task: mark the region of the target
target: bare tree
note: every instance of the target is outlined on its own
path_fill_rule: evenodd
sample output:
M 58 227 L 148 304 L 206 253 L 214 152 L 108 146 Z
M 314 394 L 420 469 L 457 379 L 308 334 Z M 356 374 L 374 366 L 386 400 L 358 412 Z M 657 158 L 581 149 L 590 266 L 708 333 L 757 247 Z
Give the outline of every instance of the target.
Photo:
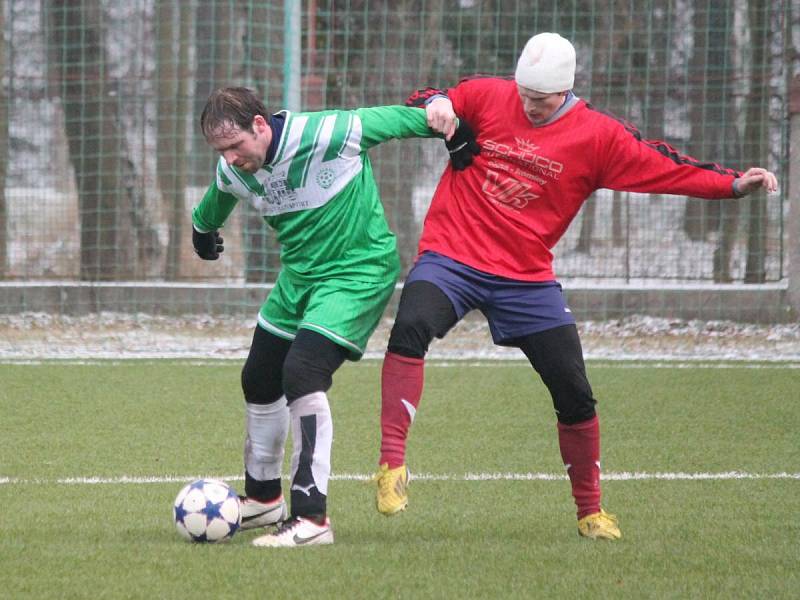
M 260 2 L 249 8 L 242 7 L 241 19 L 244 23 L 244 54 L 243 67 L 245 84 L 254 89 L 264 100 L 268 110 L 273 111 L 283 107 L 276 106 L 282 99 L 280 95 L 282 76 L 283 52 L 280 44 L 269 42 L 278 29 L 274 24 L 283 22 L 283 11 L 264 2 Z M 279 246 L 276 239 L 265 226 L 263 217 L 248 206 L 242 208 L 246 211 L 241 221 L 243 229 L 242 236 L 245 254 L 244 273 L 245 280 L 250 283 L 259 283 L 274 279 L 280 267 Z
M 767 16 L 771 2 L 763 0 L 750 0 L 748 6 L 748 22 L 750 26 L 750 45 L 752 52 L 751 80 L 747 103 L 745 132 L 746 164 L 762 164 L 767 155 L 768 109 L 769 78 L 770 74 L 767 49 L 771 35 L 767 30 Z M 744 281 L 748 283 L 763 283 L 766 279 L 765 257 L 766 252 L 767 222 L 766 199 L 763 191 L 749 195 L 749 211 L 747 253 Z
M 194 157 L 191 180 L 198 185 L 208 185 L 209 167 L 212 163 L 212 152 L 207 146 L 198 126 L 198 120 L 208 97 L 213 90 L 224 85 L 232 85 L 235 66 L 233 54 L 233 20 L 236 14 L 229 2 L 221 0 L 197 0 L 195 22 L 195 59 L 196 63 L 193 111 L 194 120 L 192 142 L 192 156 Z
M 184 198 L 187 180 L 186 163 L 186 115 L 188 108 L 187 94 L 188 90 L 188 45 L 190 17 L 188 3 L 159 2 L 156 11 L 158 71 L 157 76 L 157 164 L 159 185 L 166 209 L 169 235 L 165 273 L 166 279 L 173 280 L 179 276 L 180 250 L 183 245 L 183 223 L 185 219 Z
M 591 100 L 602 108 L 619 115 L 625 115 L 628 107 L 628 78 L 633 69 L 631 48 L 633 21 L 627 2 L 620 0 L 606 0 L 605 5 L 599 7 L 592 53 Z M 590 253 L 596 218 L 596 202 L 591 198 L 581 209 L 582 219 L 576 246 L 576 252 Z M 622 223 L 622 193 L 615 191 L 612 197 L 612 241 L 614 246 L 621 246 L 625 242 Z
M 736 161 L 740 156 L 741 147 L 734 125 L 737 113 L 734 92 L 734 70 L 730 62 L 736 42 L 733 32 L 734 8 L 731 4 L 719 4 L 708 0 L 695 4 L 693 44 L 694 49 L 690 64 L 692 87 L 689 99 L 689 115 L 692 131 L 688 152 L 697 157 L 719 157 L 720 162 Z M 730 270 L 732 253 L 739 221 L 740 204 L 735 200 L 709 200 L 687 199 L 684 217 L 684 230 L 691 240 L 705 240 L 713 231 L 718 233 L 713 259 L 713 280 L 719 283 L 732 281 Z
M 8 158 L 8 146 L 9 142 L 8 121 L 9 114 L 8 105 L 9 98 L 4 87 L 0 84 L 0 278 L 4 277 L 8 269 L 7 247 L 8 241 L 8 232 L 6 198 L 6 181 Z M 6 68 L 4 31 L 5 27 L 5 2 L 0 0 L 0 80 L 2 80 Z
M 135 271 L 134 233 L 123 192 L 126 173 L 132 164 L 127 159 L 119 109 L 119 96 L 109 76 L 104 41 L 102 6 L 100 0 L 87 0 L 77 3 L 66 0 L 47 0 L 46 7 L 50 31 L 50 58 L 54 75 L 60 86 L 70 157 L 75 169 L 78 192 L 81 240 L 80 261 L 80 278 L 86 280 L 111 280 L 117 278 L 129 278 Z

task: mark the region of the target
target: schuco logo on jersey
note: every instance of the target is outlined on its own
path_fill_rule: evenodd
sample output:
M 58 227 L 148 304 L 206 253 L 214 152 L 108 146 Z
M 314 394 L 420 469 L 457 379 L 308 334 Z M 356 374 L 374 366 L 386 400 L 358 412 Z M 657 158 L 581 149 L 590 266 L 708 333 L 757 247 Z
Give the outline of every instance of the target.
M 538 146 L 521 138 L 514 138 L 518 147 L 513 147 L 509 144 L 500 143 L 490 139 L 485 141 L 482 146 L 483 150 L 492 155 L 504 158 L 518 165 L 531 169 L 554 179 L 558 179 L 558 175 L 563 171 L 564 167 L 562 163 L 537 154 Z

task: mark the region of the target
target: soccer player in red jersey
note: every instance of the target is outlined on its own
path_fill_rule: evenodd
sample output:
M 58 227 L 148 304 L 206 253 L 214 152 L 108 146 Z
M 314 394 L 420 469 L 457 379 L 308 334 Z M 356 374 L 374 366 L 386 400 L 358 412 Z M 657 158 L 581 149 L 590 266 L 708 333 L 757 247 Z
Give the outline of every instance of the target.
M 465 79 L 449 90 L 423 89 L 408 99 L 411 104 L 426 107 L 429 125 L 450 140 L 450 154 L 468 153 L 474 164 L 456 176 L 451 165 L 443 173 L 425 220 L 416 262 L 406 280 L 382 369 L 381 451 L 378 475 L 377 507 L 381 513 L 392 515 L 407 507 L 406 439 L 422 393 L 425 354 L 433 337 L 441 338 L 469 311 L 476 308 L 485 314 L 495 344 L 520 348 L 550 391 L 556 412 L 559 445 L 577 508 L 578 532 L 587 538 L 616 539 L 622 537 L 616 518 L 601 509 L 600 468 L 600 428 L 592 390 L 588 381 L 575 321 L 553 272 L 551 251 L 587 198 L 598 188 L 716 199 L 740 197 L 761 188 L 773 193 L 777 188 L 776 175 L 760 167 L 741 172 L 684 156 L 664 142 L 644 139 L 633 126 L 593 107 L 572 92 L 576 60 L 573 44 L 556 33 L 540 33 L 529 40 L 521 53 L 514 78 L 480 77 Z M 451 144 L 457 114 L 474 128 L 480 150 L 476 156 L 473 144 Z

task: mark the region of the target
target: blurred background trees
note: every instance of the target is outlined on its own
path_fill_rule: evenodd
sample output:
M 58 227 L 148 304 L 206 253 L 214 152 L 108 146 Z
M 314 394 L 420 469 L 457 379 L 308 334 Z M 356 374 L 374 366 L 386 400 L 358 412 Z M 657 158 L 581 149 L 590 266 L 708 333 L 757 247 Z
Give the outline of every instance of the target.
M 796 42 L 800 34 L 800 9 L 790 0 L 740 0 L 731 3 L 679 0 L 582 0 L 523 3 L 516 0 L 304 0 L 300 7 L 284 0 L 189 0 L 180 3 L 157 0 L 44 0 L 40 3 L 0 1 L 3 38 L 0 66 L 5 74 L 0 92 L 0 242 L 0 278 L 78 278 L 91 281 L 133 279 L 176 280 L 218 278 L 256 283 L 272 280 L 279 266 L 277 244 L 256 213 L 242 206 L 225 234 L 233 243 L 226 262 L 200 271 L 191 254 L 188 215 L 212 177 L 215 158 L 205 144 L 196 123 L 209 92 L 222 85 L 247 85 L 259 91 L 272 111 L 286 107 L 307 110 L 400 103 L 415 89 L 429 85 L 445 87 L 472 73 L 511 75 L 521 46 L 536 31 L 558 31 L 573 40 L 579 56 L 575 93 L 637 125 L 646 138 L 663 139 L 691 156 L 741 169 L 760 163 L 786 175 L 788 79 L 800 70 Z M 600 192 L 588 202 L 556 252 L 559 277 L 765 282 L 783 278 L 785 194 L 716 202 Z M 371 152 L 388 217 L 399 238 L 403 265 L 411 264 L 425 208 L 447 157 L 435 140 L 386 144 Z

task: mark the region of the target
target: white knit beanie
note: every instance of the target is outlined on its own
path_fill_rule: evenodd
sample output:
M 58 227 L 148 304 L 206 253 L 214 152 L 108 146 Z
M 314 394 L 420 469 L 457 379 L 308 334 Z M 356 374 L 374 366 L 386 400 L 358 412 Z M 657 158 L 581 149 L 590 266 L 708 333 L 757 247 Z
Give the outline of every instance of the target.
M 576 65 L 576 54 L 573 45 L 566 39 L 556 33 L 539 33 L 528 40 L 519 58 L 515 74 L 516 83 L 524 88 L 544 93 L 554 93 L 569 90 L 573 88 Z

